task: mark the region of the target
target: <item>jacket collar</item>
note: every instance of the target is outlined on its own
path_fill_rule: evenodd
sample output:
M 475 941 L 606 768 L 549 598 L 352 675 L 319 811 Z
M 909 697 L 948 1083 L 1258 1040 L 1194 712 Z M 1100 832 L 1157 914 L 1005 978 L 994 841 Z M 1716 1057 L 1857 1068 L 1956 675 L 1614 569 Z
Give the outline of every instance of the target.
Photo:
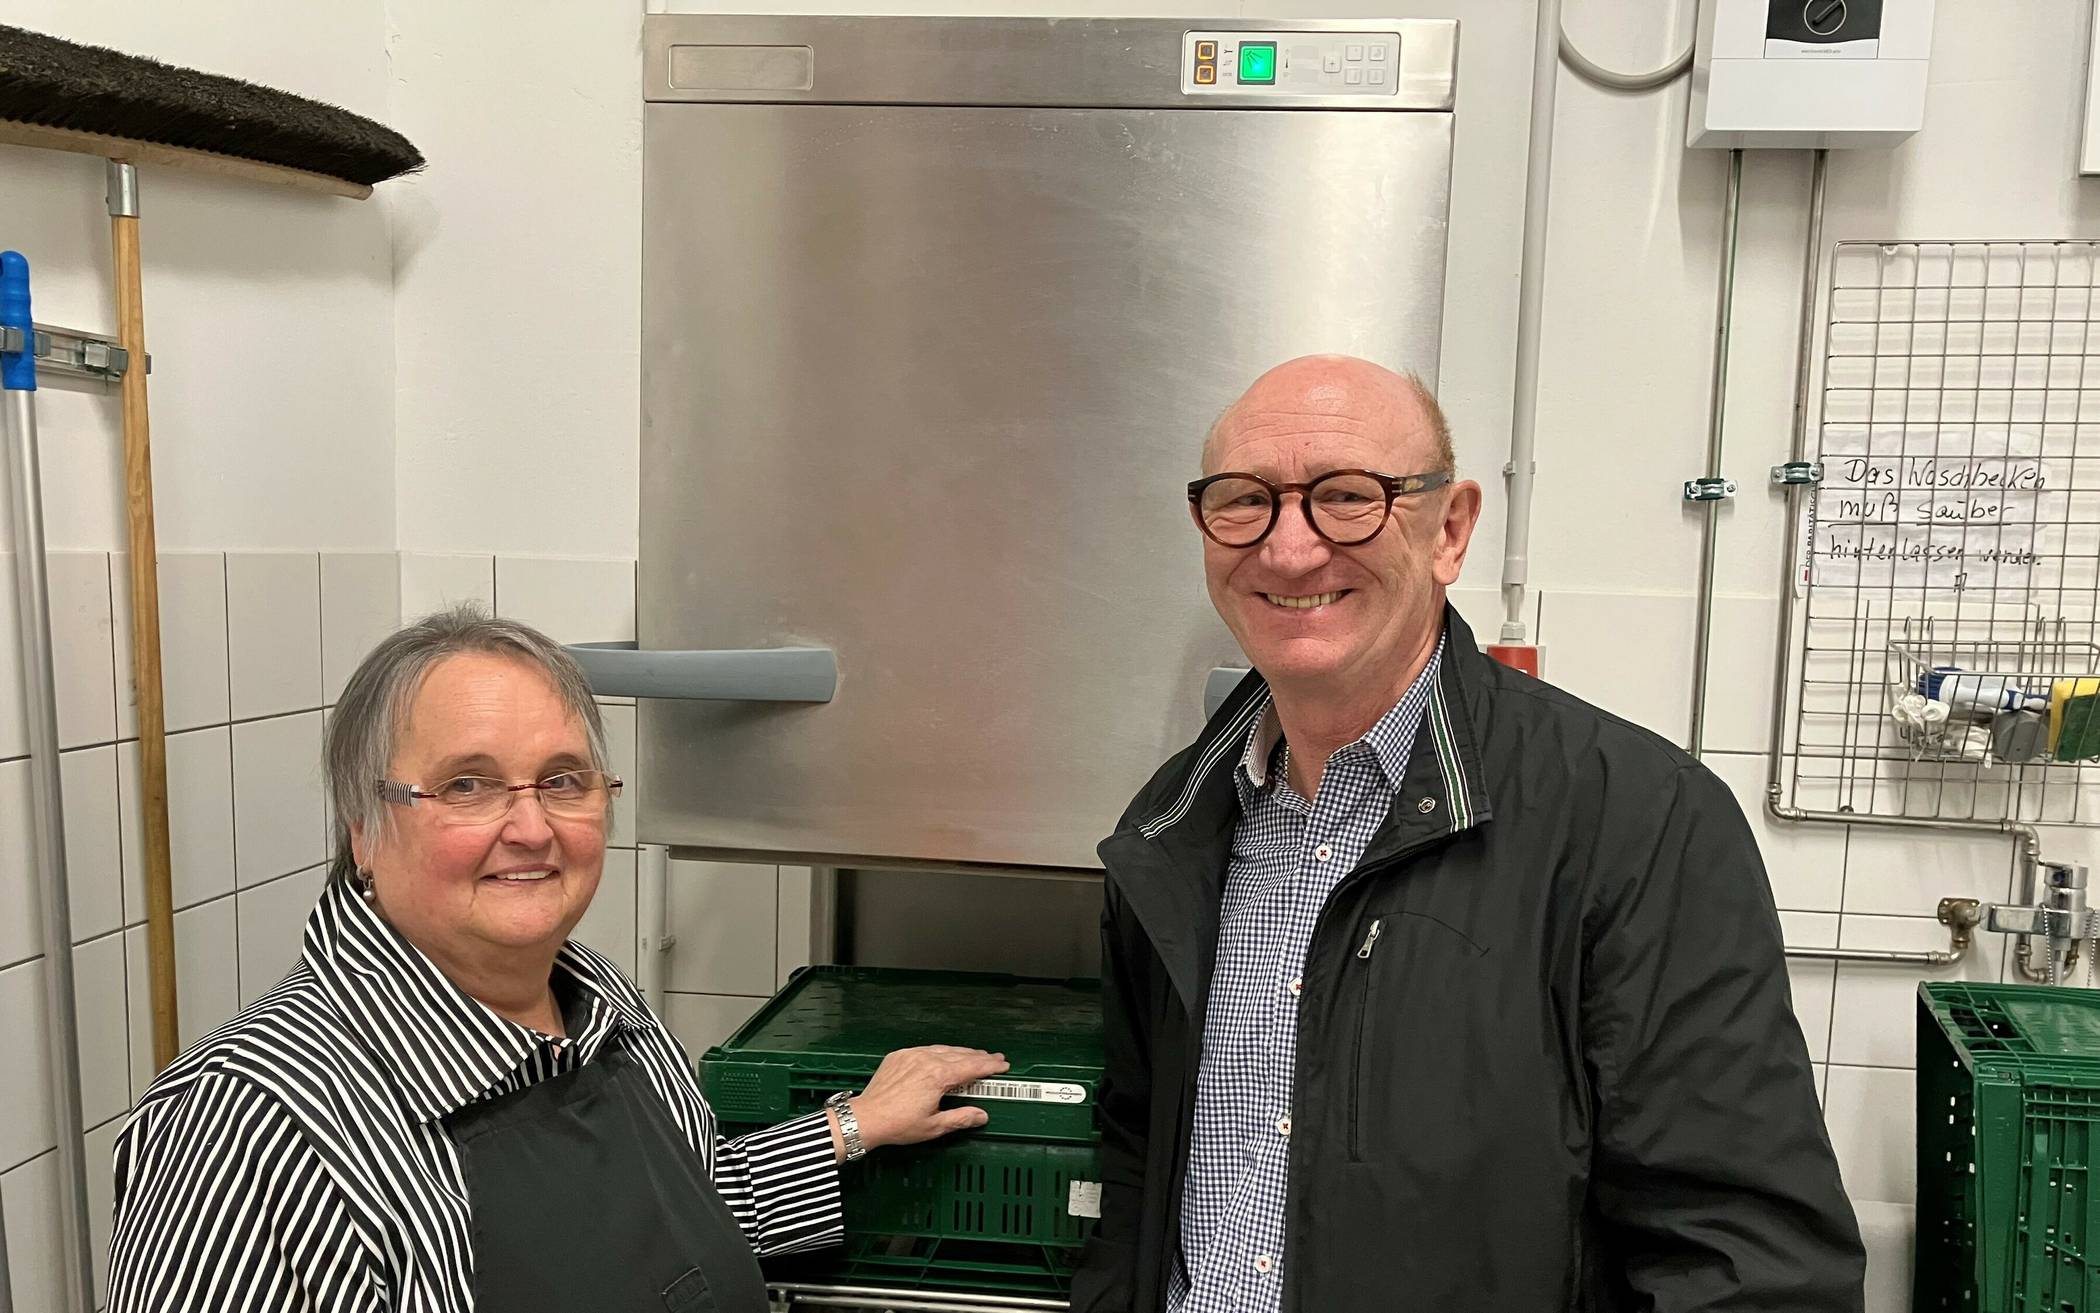
M 1271 704 L 1267 685 L 1258 672 L 1251 672 L 1216 711 L 1185 758 L 1187 766 L 1148 791 L 1147 804 L 1099 846 L 1099 855 L 1115 878 L 1116 889 L 1139 918 L 1191 1013 L 1199 1009 L 1213 964 L 1224 878 L 1240 804 L 1235 777 L 1251 734 Z M 1485 824 L 1492 816 L 1479 747 L 1479 717 L 1484 714 L 1488 671 L 1471 630 L 1447 604 L 1442 659 L 1393 806 L 1359 863 L 1359 869 L 1390 859 L 1398 853 Z
M 306 925 L 303 956 L 338 1011 L 363 1035 L 377 1059 L 394 1073 L 403 1102 L 420 1122 L 434 1122 L 484 1096 L 517 1070 L 544 1042 L 532 1030 L 505 1019 L 461 990 L 383 918 L 346 880 L 331 877 Z M 569 978 L 588 997 L 608 1007 L 617 1029 L 643 1029 L 651 1024 L 639 995 L 602 956 L 571 942 L 558 953 L 554 971 Z

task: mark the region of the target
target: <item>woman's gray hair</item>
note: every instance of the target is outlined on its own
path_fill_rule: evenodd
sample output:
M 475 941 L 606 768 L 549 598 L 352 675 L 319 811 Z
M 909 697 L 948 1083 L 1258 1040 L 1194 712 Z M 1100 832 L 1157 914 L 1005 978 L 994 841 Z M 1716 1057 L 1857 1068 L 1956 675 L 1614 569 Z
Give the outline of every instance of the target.
M 379 795 L 378 783 L 386 778 L 412 703 L 431 669 L 450 656 L 474 653 L 511 657 L 544 674 L 563 703 L 586 727 L 591 768 L 606 770 L 607 752 L 601 714 L 581 669 L 559 644 L 527 624 L 490 615 L 476 603 L 463 603 L 405 626 L 379 643 L 352 674 L 330 717 L 324 755 L 324 771 L 335 814 L 332 879 L 347 879 L 357 872 L 350 837 L 353 824 L 369 835 L 387 833 L 392 809 Z M 425 787 L 437 781 L 408 781 Z

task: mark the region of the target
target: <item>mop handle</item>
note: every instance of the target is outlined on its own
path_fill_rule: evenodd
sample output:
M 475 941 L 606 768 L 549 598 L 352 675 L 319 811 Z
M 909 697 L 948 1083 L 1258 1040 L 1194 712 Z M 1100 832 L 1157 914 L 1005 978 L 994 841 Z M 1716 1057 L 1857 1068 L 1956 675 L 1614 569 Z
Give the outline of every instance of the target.
M 0 352 L 0 391 L 34 391 L 37 385 L 33 344 L 34 325 L 31 313 L 29 269 L 26 259 L 17 251 L 0 252 L 0 328 L 18 328 L 22 334 L 23 349 L 18 352 Z

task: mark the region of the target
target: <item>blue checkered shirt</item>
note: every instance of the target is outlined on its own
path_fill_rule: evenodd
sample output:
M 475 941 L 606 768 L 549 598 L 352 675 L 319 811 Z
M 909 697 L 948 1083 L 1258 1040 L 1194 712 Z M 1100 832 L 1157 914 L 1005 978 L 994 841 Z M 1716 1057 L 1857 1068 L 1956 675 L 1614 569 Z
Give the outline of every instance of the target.
M 1235 778 L 1243 811 L 1233 836 L 1210 999 L 1204 1026 L 1191 1149 L 1182 1204 L 1183 1265 L 1176 1265 L 1170 1283 L 1167 1313 L 1273 1313 L 1280 1308 L 1286 1249 L 1285 1216 L 1298 1005 L 1303 964 L 1319 913 L 1334 889 L 1354 867 L 1390 811 L 1441 664 L 1442 640 L 1429 663 L 1398 703 L 1362 737 L 1328 759 L 1313 801 L 1298 796 L 1271 763 L 1281 732 L 1272 707 L 1259 714 Z

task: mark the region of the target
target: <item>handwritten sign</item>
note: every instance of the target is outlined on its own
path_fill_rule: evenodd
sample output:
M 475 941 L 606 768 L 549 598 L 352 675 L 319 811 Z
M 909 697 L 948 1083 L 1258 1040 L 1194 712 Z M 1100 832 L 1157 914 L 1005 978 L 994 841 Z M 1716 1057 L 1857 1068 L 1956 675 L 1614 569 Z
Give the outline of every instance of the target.
M 2042 456 L 2032 435 L 1961 435 L 1957 444 L 1932 431 L 1833 424 L 1826 429 L 1822 481 L 1815 498 L 1809 564 L 1815 585 L 1944 589 L 2027 587 L 2032 569 L 2043 556 L 2061 552 L 2061 529 L 2040 512 L 2051 491 L 2069 484 L 2061 463 Z

